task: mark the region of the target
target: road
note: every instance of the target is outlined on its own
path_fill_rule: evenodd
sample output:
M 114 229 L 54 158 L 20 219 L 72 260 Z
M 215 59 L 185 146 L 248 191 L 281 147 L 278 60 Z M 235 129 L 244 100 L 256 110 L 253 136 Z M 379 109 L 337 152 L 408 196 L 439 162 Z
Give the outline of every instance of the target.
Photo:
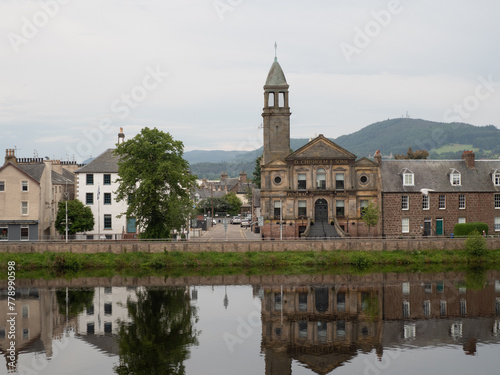
M 260 240 L 262 239 L 260 234 L 256 234 L 251 231 L 250 228 L 243 228 L 238 224 L 227 224 L 227 240 Z M 218 223 L 207 231 L 203 231 L 201 237 L 194 239 L 200 241 L 217 241 L 226 240 L 226 234 L 223 223 Z

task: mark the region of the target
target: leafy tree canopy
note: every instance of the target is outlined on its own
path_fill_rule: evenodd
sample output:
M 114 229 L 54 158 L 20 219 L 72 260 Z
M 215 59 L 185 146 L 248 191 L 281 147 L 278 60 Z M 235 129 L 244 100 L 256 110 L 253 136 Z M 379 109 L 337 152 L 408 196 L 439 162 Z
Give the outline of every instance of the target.
M 183 157 L 183 142 L 174 140 L 170 133 L 165 133 L 155 128 L 151 129 L 147 127 L 142 129 L 140 134 L 117 146 L 115 153 L 120 159 L 118 163 L 119 184 L 116 201 L 127 200 L 128 204 L 127 210 L 124 214 L 128 217 L 135 217 L 138 225 L 144 229 L 140 238 L 169 238 L 173 229 L 180 230 L 187 220 L 192 212 L 191 190 L 194 188 L 196 177 L 189 173 L 189 164 Z
M 67 202 L 68 204 L 68 234 L 72 235 L 81 232 L 91 231 L 94 227 L 94 217 L 90 207 L 86 206 L 79 200 L 72 200 Z M 62 201 L 58 203 L 58 210 L 55 223 L 56 230 L 61 234 L 65 234 L 66 226 L 66 201 Z
M 235 193 L 231 192 L 222 197 L 218 198 L 213 198 L 213 208 L 216 213 L 227 213 L 233 216 L 239 214 L 242 204 L 241 200 L 237 197 Z M 212 198 L 208 198 L 200 201 L 196 208 L 197 212 L 201 214 L 211 212 L 212 208 Z
M 363 209 L 363 214 L 362 219 L 364 223 L 368 226 L 369 232 L 370 234 L 371 230 L 371 227 L 376 226 L 378 223 L 381 211 L 380 210 L 379 206 L 370 201 L 367 207 Z
M 411 147 L 409 147 L 407 153 L 405 154 L 398 154 L 394 155 L 395 160 L 396 159 L 425 159 L 429 156 L 429 152 L 425 150 L 419 150 L 413 151 Z

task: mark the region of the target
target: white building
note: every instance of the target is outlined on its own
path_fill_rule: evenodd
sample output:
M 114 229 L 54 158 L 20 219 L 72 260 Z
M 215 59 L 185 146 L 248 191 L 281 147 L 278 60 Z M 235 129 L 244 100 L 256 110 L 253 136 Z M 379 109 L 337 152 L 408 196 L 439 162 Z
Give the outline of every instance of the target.
M 119 334 L 119 322 L 127 323 L 131 322 L 128 312 L 127 305 L 128 300 L 136 303 L 137 299 L 136 290 L 142 290 L 142 287 L 137 288 L 133 287 L 96 287 L 92 305 L 78 315 L 77 334 L 82 335 L 90 335 Z
M 75 171 L 76 198 L 85 205 L 90 207 L 93 213 L 95 222 L 93 230 L 87 232 L 83 235 L 78 235 L 79 239 L 110 239 L 117 240 L 125 238 L 137 238 L 137 231 L 135 218 L 128 218 L 124 216 L 118 217 L 120 215 L 125 213 L 127 209 L 127 203 L 123 200 L 119 202 L 116 201 L 116 194 L 119 184 L 117 183 L 118 175 L 118 157 L 113 153 L 113 149 L 108 149 L 83 167 Z M 119 135 L 119 143 L 123 141 L 124 135 L 121 128 Z

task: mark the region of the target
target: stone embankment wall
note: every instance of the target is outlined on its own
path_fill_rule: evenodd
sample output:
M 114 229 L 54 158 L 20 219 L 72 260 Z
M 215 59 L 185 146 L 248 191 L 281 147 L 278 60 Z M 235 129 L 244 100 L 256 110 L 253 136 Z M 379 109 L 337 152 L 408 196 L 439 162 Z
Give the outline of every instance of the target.
M 449 238 L 423 238 L 419 239 L 344 239 L 312 241 L 222 241 L 218 242 L 186 241 L 173 242 L 165 241 L 83 241 L 68 242 L 4 243 L 0 245 L 0 252 L 11 253 L 41 253 L 45 252 L 96 253 L 113 253 L 117 254 L 131 252 L 148 252 L 155 253 L 167 251 L 198 252 L 262 252 L 345 250 L 357 251 L 430 250 L 434 249 L 441 250 L 454 250 L 465 249 L 465 239 Z M 500 237 L 491 237 L 486 240 L 489 249 L 500 249 Z

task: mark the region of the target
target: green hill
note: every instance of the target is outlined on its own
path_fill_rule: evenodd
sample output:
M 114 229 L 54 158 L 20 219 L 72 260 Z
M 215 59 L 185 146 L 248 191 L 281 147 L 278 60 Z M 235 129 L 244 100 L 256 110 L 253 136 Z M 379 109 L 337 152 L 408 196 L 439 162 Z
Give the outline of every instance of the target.
M 330 139 L 341 146 L 359 157 L 373 155 L 376 150 L 380 150 L 383 155 L 405 154 L 409 147 L 415 150 L 425 149 L 430 152 L 429 159 L 459 159 L 463 150 L 473 150 L 478 158 L 500 158 L 500 130 L 492 125 L 478 127 L 463 123 L 442 123 L 410 118 L 399 118 L 386 120 L 369 125 L 354 133 Z M 200 177 L 217 178 L 222 171 L 227 171 L 231 177 L 237 177 L 240 171 L 245 170 L 250 177 L 253 171 L 255 158 L 262 154 L 262 147 L 256 150 L 245 152 L 229 152 L 213 151 L 219 157 L 226 157 L 219 163 L 197 163 L 190 160 L 190 152 L 185 153 L 186 160 L 190 161 L 193 172 Z M 291 150 L 295 150 L 307 143 L 308 139 L 290 139 Z M 212 151 L 205 151 L 204 160 L 208 162 L 208 156 Z

